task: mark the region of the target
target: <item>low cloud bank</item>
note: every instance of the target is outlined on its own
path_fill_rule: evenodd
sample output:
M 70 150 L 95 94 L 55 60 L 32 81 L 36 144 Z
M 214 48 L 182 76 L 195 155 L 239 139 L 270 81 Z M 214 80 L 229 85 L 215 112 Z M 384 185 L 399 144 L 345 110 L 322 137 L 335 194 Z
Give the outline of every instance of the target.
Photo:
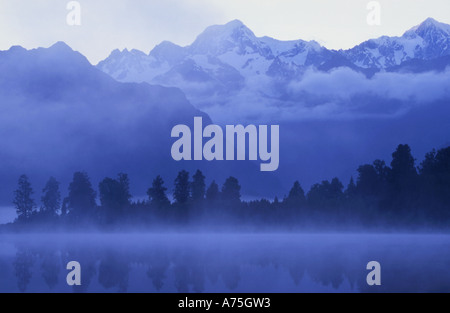
M 348 68 L 338 68 L 328 73 L 311 70 L 307 70 L 300 79 L 292 82 L 275 82 L 270 78 L 263 76 L 247 81 L 247 87 L 236 95 L 232 95 L 227 99 L 214 99 L 207 105 L 201 107 L 216 121 L 225 123 L 234 121 L 298 121 L 314 119 L 347 119 L 370 118 L 390 118 L 403 115 L 415 107 L 450 98 L 450 69 L 440 73 L 432 72 L 416 74 L 410 73 L 379 73 L 370 78 Z

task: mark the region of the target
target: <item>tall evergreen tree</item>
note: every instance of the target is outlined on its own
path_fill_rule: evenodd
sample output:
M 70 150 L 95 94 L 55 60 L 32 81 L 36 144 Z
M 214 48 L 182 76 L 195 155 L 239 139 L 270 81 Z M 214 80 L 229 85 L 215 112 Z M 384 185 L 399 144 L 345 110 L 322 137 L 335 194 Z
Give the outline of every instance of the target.
M 288 197 L 286 199 L 286 203 L 289 207 L 294 208 L 298 208 L 304 205 L 306 201 L 304 190 L 302 188 L 299 181 L 296 181 L 293 186 L 289 193 Z
M 206 192 L 206 199 L 208 203 L 214 204 L 219 198 L 220 193 L 219 188 L 219 187 L 215 181 L 213 181 L 208 188 Z
M 61 207 L 61 196 L 59 188 L 59 183 L 54 177 L 50 177 L 50 178 L 46 184 L 45 188 L 43 190 L 43 195 L 41 199 L 42 205 L 41 209 L 43 214 L 47 216 L 57 216 L 58 212 Z
M 415 165 L 415 160 L 411 153 L 411 148 L 407 145 L 399 145 L 396 151 L 392 154 L 393 159 L 391 165 L 390 179 L 393 184 L 396 191 L 403 191 L 411 188 L 415 182 L 417 177 L 417 171 Z
M 390 207 L 396 211 L 404 217 L 407 217 L 405 212 L 401 213 L 399 212 L 410 209 L 417 204 L 416 202 L 418 186 L 418 177 L 417 170 L 415 166 L 415 160 L 411 153 L 411 148 L 407 145 L 399 145 L 397 149 L 392 155 L 391 170 L 389 174 L 389 201 Z M 410 215 L 414 212 L 409 211 Z
M 93 190 L 92 185 L 88 176 L 87 173 L 81 172 L 76 172 L 73 177 L 73 181 L 70 183 L 69 187 L 68 206 L 71 214 L 78 218 L 85 217 L 93 214 L 93 210 L 96 206 L 96 192 Z
M 147 193 L 149 197 L 151 204 L 155 205 L 158 207 L 163 207 L 167 206 L 171 203 L 170 202 L 166 194 L 167 189 L 168 188 L 164 187 L 164 182 L 161 176 L 158 175 L 153 181 L 152 186 L 152 187 L 148 189 Z
M 376 202 L 385 197 L 385 193 L 387 188 L 387 182 L 390 171 L 390 169 L 386 166 L 384 161 L 377 160 L 371 165 L 367 164 L 363 165 L 358 168 L 358 174 L 359 172 L 356 188 L 356 193 L 361 196 L 367 200 L 376 201 Z
M 357 188 L 355 183 L 353 177 L 351 177 L 350 181 L 345 191 L 345 194 L 346 198 L 351 198 L 355 196 L 356 194 L 356 188 Z
M 420 189 L 422 193 L 421 206 L 430 208 L 426 213 L 441 222 L 448 220 L 450 217 L 450 212 L 448 208 L 450 205 L 450 147 L 449 147 L 436 151 L 434 150 L 426 155 L 424 160 L 419 167 L 421 188 Z
M 121 199 L 123 199 L 123 202 L 127 205 L 129 204 L 132 197 L 132 196 L 130 193 L 130 181 L 128 175 L 124 173 L 119 173 L 118 176 L 118 182 L 120 183 L 121 189 L 120 187 L 121 193 Z
M 119 174 L 117 180 L 109 178 L 105 178 L 99 185 L 99 190 L 100 200 L 102 208 L 101 213 L 107 223 L 113 222 L 119 218 L 124 214 L 125 210 L 130 204 L 129 183 L 128 176 L 125 174 Z
M 344 186 L 340 180 L 336 177 L 337 178 L 333 178 L 330 185 L 330 196 L 332 200 L 336 202 L 338 205 L 343 198 L 344 192 L 343 193 L 344 187 Z
M 222 197 L 225 201 L 236 202 L 240 202 L 241 196 L 241 186 L 239 185 L 239 181 L 234 177 L 229 177 L 225 182 L 222 188 Z
M 340 205 L 344 197 L 343 189 L 343 185 L 338 178 L 334 178 L 331 182 L 327 181 L 323 181 L 321 184 L 317 184 L 313 185 L 307 196 L 308 202 L 311 207 L 322 209 L 326 209 L 336 207 Z
M 14 193 L 15 196 L 13 202 L 15 206 L 19 221 L 25 221 L 29 219 L 32 215 L 35 208 L 35 203 L 32 198 L 33 192 L 31 185 L 27 176 L 23 175 L 19 177 L 18 185 L 18 189 Z
M 190 191 L 189 174 L 187 171 L 184 170 L 180 172 L 179 173 L 175 181 L 174 198 L 177 204 L 186 204 L 189 199 L 190 195 Z
M 193 181 L 191 185 L 191 191 L 192 199 L 197 202 L 200 201 L 204 200 L 205 196 L 205 192 L 206 186 L 205 181 L 205 177 L 201 171 L 197 169 L 197 171 L 193 177 Z

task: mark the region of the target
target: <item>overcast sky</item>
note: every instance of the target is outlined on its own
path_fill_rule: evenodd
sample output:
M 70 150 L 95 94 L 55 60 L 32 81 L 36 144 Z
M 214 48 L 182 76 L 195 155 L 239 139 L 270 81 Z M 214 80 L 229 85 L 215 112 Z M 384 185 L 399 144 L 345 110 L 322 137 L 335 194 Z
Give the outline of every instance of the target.
M 79 0 L 81 7 L 81 26 L 69 26 L 66 22 L 68 0 L 0 0 L 0 50 L 7 50 L 13 45 L 21 45 L 26 48 L 47 47 L 58 41 L 65 41 L 73 48 L 83 53 L 94 64 L 108 56 L 111 51 L 117 48 L 139 49 L 148 53 L 155 45 L 164 40 L 168 40 L 181 45 L 188 45 L 208 26 L 214 24 L 223 24 L 234 19 L 240 19 L 259 36 L 267 35 L 279 39 L 296 39 L 315 40 L 329 48 L 337 49 L 351 47 L 367 39 L 384 35 L 400 35 L 406 30 L 430 17 L 450 24 L 450 0 L 380 0 L 381 8 L 381 26 L 369 26 L 366 21 L 368 12 L 367 7 L 369 0 L 130 0 Z

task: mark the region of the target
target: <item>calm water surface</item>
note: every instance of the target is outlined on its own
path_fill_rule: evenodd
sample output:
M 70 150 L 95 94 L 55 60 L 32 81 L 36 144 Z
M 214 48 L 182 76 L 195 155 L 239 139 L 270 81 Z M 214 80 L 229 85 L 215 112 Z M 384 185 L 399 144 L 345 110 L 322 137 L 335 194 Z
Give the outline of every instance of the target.
M 313 292 L 450 292 L 450 235 L 422 235 L 300 234 L 115 234 L 59 235 L 0 235 L 0 292 Z M 66 283 L 66 264 L 70 261 L 78 261 L 82 268 L 82 287 L 69 287 Z M 369 261 L 379 261 L 382 267 L 382 287 L 369 287 L 366 282 L 367 271 L 366 266 Z

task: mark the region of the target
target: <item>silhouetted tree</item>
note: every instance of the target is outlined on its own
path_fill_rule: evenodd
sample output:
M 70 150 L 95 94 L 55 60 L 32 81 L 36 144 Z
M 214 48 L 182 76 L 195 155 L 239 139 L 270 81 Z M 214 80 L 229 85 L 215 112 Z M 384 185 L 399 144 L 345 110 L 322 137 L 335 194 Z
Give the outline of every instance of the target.
M 110 178 L 106 178 L 99 184 L 100 200 L 102 206 L 117 210 L 118 211 L 125 206 L 129 205 L 129 200 L 131 196 L 130 196 L 128 191 L 129 187 L 128 188 L 127 180 L 123 181 L 119 180 L 115 180 Z
M 351 177 L 350 181 L 346 189 L 345 194 L 346 198 L 351 198 L 355 197 L 356 193 L 356 188 L 357 188 L 355 183 L 353 177 Z
M 278 208 L 280 204 L 279 198 L 277 196 L 274 198 L 273 205 L 275 208 Z
M 374 168 L 376 173 L 378 177 L 379 182 L 381 186 L 382 191 L 384 191 L 383 188 L 386 184 L 388 180 L 391 170 L 386 164 L 385 161 L 381 160 L 375 160 L 373 163 Z
M 206 200 L 211 201 L 216 201 L 219 197 L 219 192 L 220 194 L 219 188 L 219 184 L 218 186 L 215 180 L 214 180 L 208 188 L 208 190 L 206 190 Z
M 93 214 L 93 210 L 96 206 L 96 193 L 93 189 L 89 178 L 87 173 L 80 172 L 76 172 L 73 177 L 73 181 L 70 183 L 69 187 L 68 206 L 71 214 L 77 219 L 81 218 L 86 217 Z
M 342 183 L 338 178 L 333 178 L 330 185 L 330 198 L 333 202 L 334 204 L 339 205 L 341 202 L 343 198 L 344 193 L 343 192 L 344 187 Z
M 359 177 L 358 177 L 356 191 L 364 197 L 374 196 L 378 196 L 380 193 L 380 184 L 377 173 L 373 165 L 366 164 L 368 165 L 363 165 L 358 168 Z
M 222 188 L 222 197 L 225 201 L 234 202 L 240 202 L 241 196 L 241 186 L 239 185 L 239 181 L 234 177 L 229 177 L 225 182 Z
M 424 207 L 428 207 L 427 215 L 431 215 L 435 220 L 441 223 L 447 221 L 450 217 L 450 210 L 447 209 L 450 205 L 450 147 L 436 151 L 434 150 L 426 155 L 424 160 L 421 164 L 419 168 L 422 195 L 421 204 Z
M 368 207 L 363 203 L 363 199 L 358 194 L 357 186 L 352 176 L 350 181 L 344 193 L 344 198 L 345 202 L 344 206 L 346 211 L 347 217 L 348 217 L 355 221 L 357 219 L 361 221 L 361 217 L 362 207 Z
M 110 178 L 106 178 L 99 183 L 99 194 L 100 202 L 102 207 L 110 208 L 118 211 L 121 206 L 121 196 L 120 198 L 121 188 L 120 183 L 116 180 Z
M 308 202 L 310 206 L 315 208 L 326 209 L 330 208 L 335 207 L 341 204 L 343 199 L 343 185 L 338 178 L 334 178 L 331 182 L 327 181 L 323 181 L 321 184 L 317 184 L 313 185 L 307 196 Z
M 206 199 L 208 203 L 213 204 L 219 199 L 220 192 L 219 191 L 219 187 L 215 181 L 213 181 L 208 188 L 206 192 Z
M 291 208 L 299 208 L 305 205 L 306 201 L 305 193 L 300 184 L 299 181 L 296 181 L 293 186 L 289 193 L 288 197 L 285 200 L 287 206 Z
M 175 181 L 174 198 L 177 204 L 186 204 L 190 196 L 190 191 L 189 174 L 188 172 L 183 170 L 183 171 L 179 172 L 179 173 Z
M 31 217 L 35 208 L 35 202 L 31 197 L 33 193 L 31 185 L 26 175 L 22 175 L 19 179 L 18 184 L 18 189 L 14 192 L 15 196 L 13 202 L 18 216 L 18 220 L 21 221 L 29 220 Z
M 205 196 L 205 190 L 206 186 L 205 181 L 205 177 L 201 171 L 197 169 L 197 171 L 193 177 L 193 181 L 191 185 L 191 191 L 192 199 L 196 202 L 198 202 L 204 200 Z
M 386 166 L 385 162 L 380 160 L 376 160 L 372 165 L 363 165 L 358 168 L 358 178 L 355 193 L 359 196 L 365 201 L 366 205 L 372 206 L 376 206 L 383 203 L 388 189 L 388 183 L 387 185 L 388 177 L 390 172 L 390 168 Z
M 117 180 L 109 178 L 105 178 L 99 185 L 99 189 L 101 205 L 106 216 L 107 222 L 112 222 L 124 213 L 124 209 L 130 205 L 130 200 L 131 196 L 129 193 L 129 182 L 127 174 L 119 174 Z
M 128 205 L 132 196 L 130 193 L 130 181 L 128 175 L 124 173 L 119 173 L 118 176 L 118 180 L 120 184 L 121 188 L 121 199 L 123 199 L 123 202 L 127 204 Z
M 392 155 L 393 159 L 391 163 L 391 170 L 389 174 L 390 203 L 391 207 L 396 209 L 396 211 L 400 211 L 411 208 L 416 199 L 417 183 L 418 174 L 415 165 L 415 160 L 412 155 L 410 147 L 407 145 L 399 145 L 396 150 Z
M 430 185 L 434 183 L 437 170 L 438 170 L 437 161 L 436 159 L 437 153 L 435 149 L 433 149 L 433 150 L 425 155 L 425 159 L 422 162 L 419 167 L 419 173 L 421 177 L 422 180 L 427 182 Z M 446 149 L 450 149 L 450 147 Z
M 417 173 L 415 166 L 415 160 L 411 153 L 411 148 L 407 145 L 399 145 L 396 150 L 392 155 L 393 159 L 391 163 L 391 179 L 400 185 L 404 184 L 406 180 L 416 177 Z
M 46 184 L 45 188 L 43 190 L 43 195 L 41 199 L 42 205 L 41 209 L 42 213 L 49 217 L 53 217 L 57 216 L 61 206 L 61 195 L 59 189 L 59 183 L 54 177 L 50 177 L 50 178 Z
M 165 207 L 169 205 L 171 203 L 170 202 L 166 194 L 167 189 L 168 188 L 164 187 L 164 182 L 161 176 L 158 175 L 153 181 L 152 186 L 152 187 L 148 189 L 147 193 L 149 197 L 151 204 L 161 208 L 161 207 Z

